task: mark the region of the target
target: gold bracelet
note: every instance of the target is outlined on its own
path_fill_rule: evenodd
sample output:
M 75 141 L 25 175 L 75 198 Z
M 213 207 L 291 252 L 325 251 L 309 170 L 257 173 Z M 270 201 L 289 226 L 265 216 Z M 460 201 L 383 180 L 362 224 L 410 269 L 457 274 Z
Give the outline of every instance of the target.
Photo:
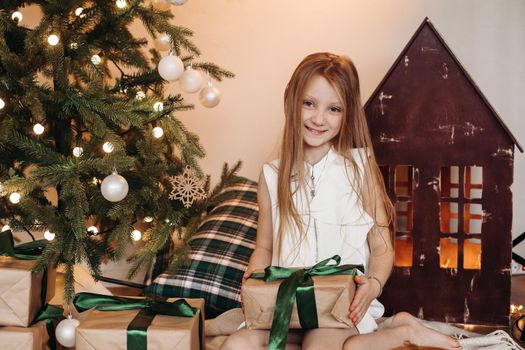
M 369 276 L 367 277 L 369 280 L 372 279 L 378 282 L 379 286 L 380 286 L 380 290 L 378 296 L 375 298 L 379 298 L 377 297 L 381 296 L 383 289 L 382 283 L 381 282 L 377 277 L 373 276 Z

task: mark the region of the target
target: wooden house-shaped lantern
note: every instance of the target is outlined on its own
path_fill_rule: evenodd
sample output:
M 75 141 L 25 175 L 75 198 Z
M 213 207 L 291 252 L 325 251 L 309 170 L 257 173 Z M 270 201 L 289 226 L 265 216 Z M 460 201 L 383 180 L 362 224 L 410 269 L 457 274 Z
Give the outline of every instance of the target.
M 425 19 L 370 98 L 365 107 L 377 159 L 382 171 L 387 189 L 396 208 L 397 222 L 395 237 L 395 267 L 381 298 L 389 313 L 407 311 L 424 319 L 463 323 L 508 325 L 510 300 L 510 271 L 512 244 L 512 193 L 514 148 L 523 149 L 485 98 L 428 19 Z

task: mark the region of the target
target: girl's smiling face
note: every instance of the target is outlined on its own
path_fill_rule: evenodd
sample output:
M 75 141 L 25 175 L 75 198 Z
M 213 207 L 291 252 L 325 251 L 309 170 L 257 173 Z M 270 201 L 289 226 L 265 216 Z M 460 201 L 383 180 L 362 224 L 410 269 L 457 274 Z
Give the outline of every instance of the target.
M 337 136 L 340 131 L 344 114 L 343 106 L 338 93 L 326 79 L 319 75 L 314 75 L 306 85 L 304 90 L 301 113 L 303 128 L 303 138 L 305 151 L 313 151 L 311 150 L 327 151 L 330 147 L 332 139 Z

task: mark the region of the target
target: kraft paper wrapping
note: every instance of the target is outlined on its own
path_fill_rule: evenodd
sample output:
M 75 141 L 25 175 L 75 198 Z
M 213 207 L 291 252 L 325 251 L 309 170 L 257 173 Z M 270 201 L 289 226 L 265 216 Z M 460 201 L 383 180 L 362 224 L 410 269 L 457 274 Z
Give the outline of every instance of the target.
M 33 274 L 31 270 L 36 263 L 36 260 L 22 260 L 4 256 L 0 256 L 0 326 L 16 326 L 27 327 L 31 324 L 41 307 L 42 274 L 37 275 Z M 56 274 L 54 269 L 48 269 L 46 303 L 54 296 Z
M 49 338 L 46 330 L 45 322 L 39 322 L 27 328 L 10 326 L 4 327 L 0 327 L 0 332 L 1 346 L 2 350 L 49 350 L 48 343 Z
M 127 350 L 127 327 L 140 310 L 114 311 L 104 311 L 92 310 L 86 311 L 87 315 L 76 329 L 76 350 Z M 148 349 L 161 350 L 175 349 L 179 350 L 199 350 L 199 324 L 198 315 L 191 317 L 178 317 L 163 315 L 156 315 L 147 331 L 147 343 Z M 190 305 L 201 309 L 200 316 L 204 325 L 204 299 L 185 299 Z M 201 340 L 204 348 L 204 328 L 203 337 Z
M 335 275 L 331 276 L 313 276 L 315 299 L 316 303 L 319 328 L 352 328 L 353 324 L 348 317 L 349 311 L 349 306 L 355 292 L 356 286 L 352 275 Z M 278 280 L 271 282 L 266 282 L 263 280 L 249 278 L 243 284 L 241 290 L 241 296 L 247 329 L 271 329 L 278 288 L 282 280 Z M 297 311 L 297 304 L 294 304 L 291 316 L 289 329 L 300 329 L 301 327 Z

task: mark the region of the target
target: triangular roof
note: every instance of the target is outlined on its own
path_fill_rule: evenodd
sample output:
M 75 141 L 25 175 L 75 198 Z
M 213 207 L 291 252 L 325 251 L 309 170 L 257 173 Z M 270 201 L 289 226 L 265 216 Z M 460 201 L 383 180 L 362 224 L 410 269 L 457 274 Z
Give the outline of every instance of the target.
M 490 111 L 491 113 L 508 136 L 518 149 L 523 153 L 525 151 L 520 144 L 500 117 L 488 101 L 470 76 L 441 36 L 437 31 L 428 18 L 427 16 L 425 18 L 415 33 L 403 49 L 398 57 L 382 80 L 377 86 L 366 103 L 365 104 L 364 109 L 366 110 L 374 98 L 388 79 L 398 64 L 404 57 L 408 50 L 425 26 L 427 26 L 435 35 L 447 51 L 450 56 L 457 65 L 479 97 Z

